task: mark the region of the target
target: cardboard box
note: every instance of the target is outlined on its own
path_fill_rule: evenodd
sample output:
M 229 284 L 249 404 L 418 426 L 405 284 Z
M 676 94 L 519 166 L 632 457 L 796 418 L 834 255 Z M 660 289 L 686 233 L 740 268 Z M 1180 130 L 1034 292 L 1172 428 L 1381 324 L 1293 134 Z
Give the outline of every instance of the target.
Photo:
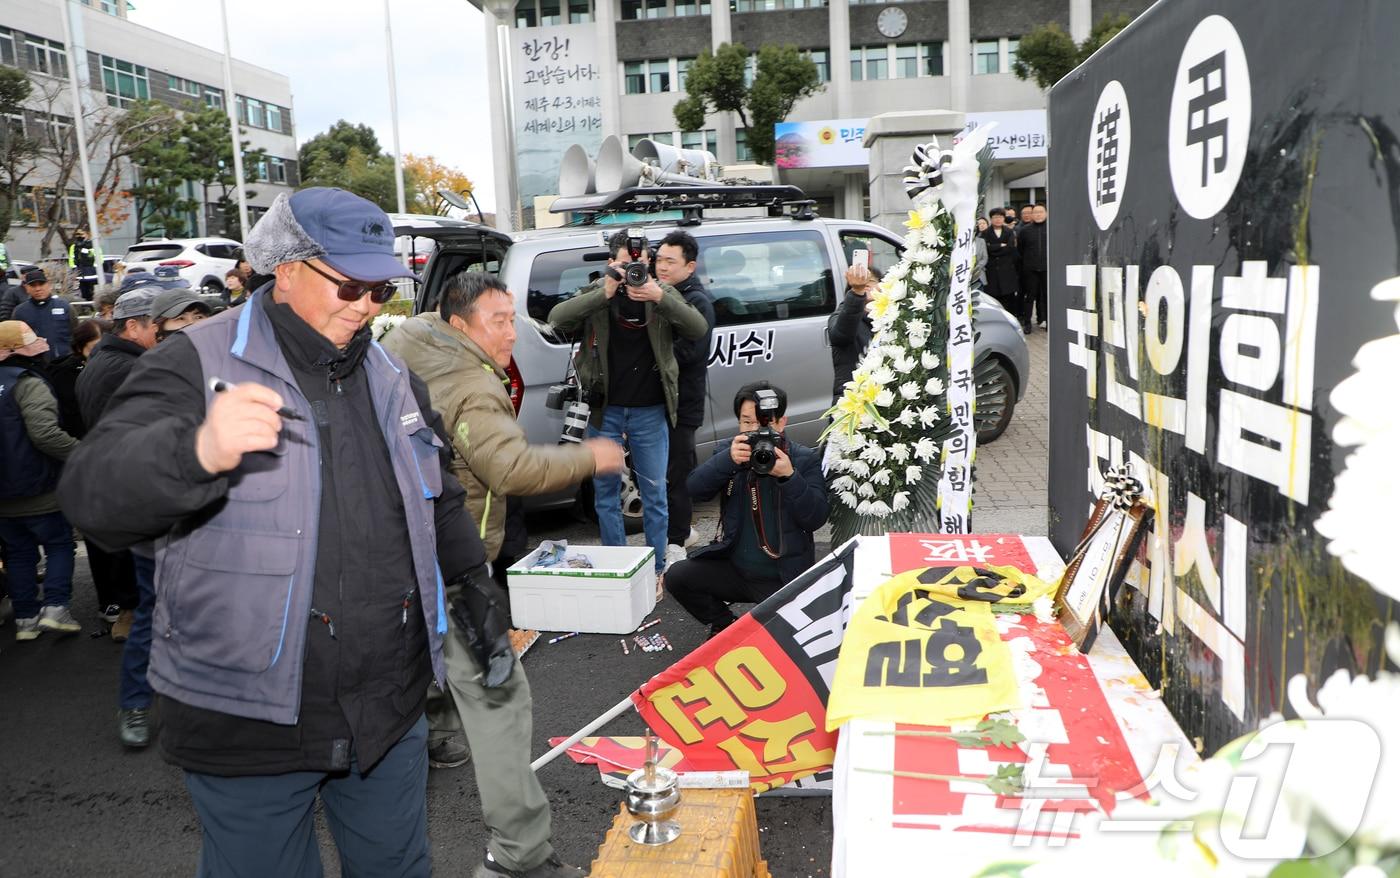
M 636 821 L 622 806 L 590 869 L 590 878 L 768 878 L 770 872 L 761 857 L 753 795 L 749 790 L 689 789 L 681 791 L 681 805 L 672 819 L 681 825 L 681 836 L 668 844 L 652 847 L 632 842 L 627 831 Z
M 654 552 L 650 547 L 571 546 L 568 552 L 586 555 L 595 565 L 592 569 L 558 568 L 531 568 L 542 553 L 538 548 L 507 570 L 512 620 L 515 627 L 549 631 L 618 634 L 632 633 L 656 604 L 656 582 Z

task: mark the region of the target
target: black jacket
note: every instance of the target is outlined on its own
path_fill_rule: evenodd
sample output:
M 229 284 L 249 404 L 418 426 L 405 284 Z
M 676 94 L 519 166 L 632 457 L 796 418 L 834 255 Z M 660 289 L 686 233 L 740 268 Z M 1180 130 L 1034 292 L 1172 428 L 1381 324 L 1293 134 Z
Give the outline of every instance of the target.
M 839 308 L 828 320 L 827 331 L 834 371 L 833 402 L 841 396 L 845 384 L 850 380 L 855 368 L 869 345 L 873 334 L 873 326 L 866 310 L 868 297 L 855 295 L 848 289 Z
M 17 284 L 13 286 L 0 280 L 0 322 L 12 319 L 14 311 L 17 306 L 29 298 L 23 287 Z
M 1020 257 L 1015 233 L 1003 227 L 1001 237 L 996 236 L 994 229 L 990 228 L 982 234 L 988 250 L 987 281 L 987 292 L 1008 308 L 1012 308 L 1014 304 L 1014 297 L 1020 293 Z
M 321 440 L 322 495 L 312 604 L 319 613 L 309 618 L 299 720 L 292 726 L 242 718 L 161 698 L 161 746 L 168 760 L 189 770 L 220 775 L 259 775 L 298 771 L 345 771 L 353 754 L 365 772 L 422 716 L 430 675 L 426 631 L 416 595 L 402 591 L 414 579 L 403 506 L 369 394 L 362 362 L 370 343 L 367 328 L 341 353 L 269 295 L 265 300 L 282 350 L 301 388 L 316 411 Z M 171 510 L 182 510 L 182 522 L 221 500 L 228 480 L 197 479 L 170 461 L 188 461 L 205 408 L 202 368 L 194 346 L 179 332 L 142 358 L 112 402 L 91 442 L 100 444 L 140 430 L 141 442 L 122 442 L 123 466 L 76 474 L 62 487 L 64 504 L 84 505 L 85 534 L 114 547 L 157 537 L 172 527 Z M 417 402 L 443 440 L 442 493 L 435 503 L 439 564 L 447 581 L 482 567 L 486 554 L 465 506 L 465 494 L 448 469 L 451 444 L 431 406 L 426 386 L 414 377 L 411 383 Z M 145 520 L 103 509 L 104 498 L 117 495 L 150 497 L 151 516 Z M 82 459 L 96 467 L 99 454 Z
M 86 431 L 77 396 L 77 384 L 88 360 L 75 350 L 65 357 L 55 360 L 48 368 L 49 379 L 59 406 L 60 421 L 65 431 L 77 438 L 82 438 Z
M 1017 236 L 1023 271 L 1047 272 L 1047 232 L 1046 223 L 1029 223 L 1022 227 Z
M 85 431 L 93 429 L 123 383 L 136 365 L 138 359 L 146 352 L 145 348 L 124 338 L 109 334 L 104 336 L 94 348 L 76 383 L 76 396 Z
M 677 334 L 672 345 L 679 372 L 678 397 L 676 423 L 678 427 L 698 428 L 704 423 L 707 395 L 707 371 L 716 319 L 712 298 L 695 274 L 675 287 L 686 301 L 704 316 L 708 329 L 700 339 L 687 339 Z
M 818 452 L 789 440 L 787 450 L 795 472 L 785 480 L 780 480 L 781 556 L 778 563 L 781 580 L 786 584 L 815 564 L 814 532 L 825 524 L 829 513 L 829 501 Z M 686 487 L 694 500 L 707 501 L 723 491 L 721 503 L 721 537 L 709 545 L 694 551 L 691 558 L 726 558 L 731 555 L 741 528 L 754 528 L 748 489 L 750 481 L 756 478 L 750 469 L 737 467 L 729 453 L 730 441 L 717 448 L 713 456 L 690 474 Z

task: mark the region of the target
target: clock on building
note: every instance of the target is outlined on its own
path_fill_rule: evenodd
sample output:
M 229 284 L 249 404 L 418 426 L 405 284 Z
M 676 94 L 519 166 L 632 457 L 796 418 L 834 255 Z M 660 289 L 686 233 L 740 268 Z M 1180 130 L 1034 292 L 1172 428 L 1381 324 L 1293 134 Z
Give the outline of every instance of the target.
M 908 16 L 904 10 L 896 6 L 889 6 L 881 10 L 877 18 L 877 28 L 882 35 L 891 39 L 900 37 L 906 31 L 908 24 Z

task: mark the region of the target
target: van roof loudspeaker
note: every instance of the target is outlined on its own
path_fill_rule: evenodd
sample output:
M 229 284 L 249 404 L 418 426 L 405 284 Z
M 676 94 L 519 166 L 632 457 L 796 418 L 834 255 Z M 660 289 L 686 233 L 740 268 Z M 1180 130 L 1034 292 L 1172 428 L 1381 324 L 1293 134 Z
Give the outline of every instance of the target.
M 595 183 L 596 165 L 594 159 L 588 155 L 586 150 L 582 145 L 574 144 L 566 150 L 561 163 L 558 182 L 559 195 L 565 197 L 593 194 L 597 191 Z
M 627 153 L 620 138 L 611 135 L 604 140 L 597 159 L 596 180 L 597 192 L 604 193 L 641 186 L 664 185 L 704 185 L 707 181 L 703 179 L 704 165 L 700 156 L 709 155 L 698 151 L 684 151 L 649 140 L 643 140 L 632 154 Z M 663 158 L 669 164 L 678 163 L 680 153 L 689 153 L 688 163 L 701 165 L 698 174 L 679 173 L 665 165 L 655 166 L 642 160 L 641 155 L 659 160 Z
M 633 150 L 633 156 L 653 170 L 660 177 L 679 174 L 705 181 L 713 180 L 713 174 L 718 170 L 718 163 L 714 155 L 708 151 L 695 149 L 681 149 L 649 138 L 641 140 Z

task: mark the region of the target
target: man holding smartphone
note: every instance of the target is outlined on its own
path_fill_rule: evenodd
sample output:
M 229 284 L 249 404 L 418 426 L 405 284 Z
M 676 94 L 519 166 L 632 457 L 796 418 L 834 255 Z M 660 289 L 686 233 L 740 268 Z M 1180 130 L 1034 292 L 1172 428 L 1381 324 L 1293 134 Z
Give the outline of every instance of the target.
M 839 308 L 828 320 L 827 331 L 834 368 L 833 403 L 840 397 L 856 366 L 871 340 L 873 327 L 866 310 L 869 294 L 873 293 L 879 281 L 879 275 L 870 269 L 868 249 L 857 249 L 852 252 L 852 262 L 845 275 L 848 288 Z
M 676 425 L 679 394 L 679 369 L 674 351 L 676 338 L 699 339 L 710 329 L 705 317 L 671 285 L 657 282 L 650 274 L 651 252 L 643 231 L 628 229 L 609 238 L 609 262 L 606 274 L 551 310 L 547 322 L 562 332 L 582 334 L 574 362 L 581 387 L 592 409 L 588 435 L 626 442 L 643 500 L 643 520 L 647 543 L 654 549 L 657 578 L 664 574 L 668 519 L 666 472 L 669 454 L 669 430 Z M 594 476 L 594 499 L 603 545 L 619 546 L 627 544 L 621 509 L 621 478 L 614 473 Z

